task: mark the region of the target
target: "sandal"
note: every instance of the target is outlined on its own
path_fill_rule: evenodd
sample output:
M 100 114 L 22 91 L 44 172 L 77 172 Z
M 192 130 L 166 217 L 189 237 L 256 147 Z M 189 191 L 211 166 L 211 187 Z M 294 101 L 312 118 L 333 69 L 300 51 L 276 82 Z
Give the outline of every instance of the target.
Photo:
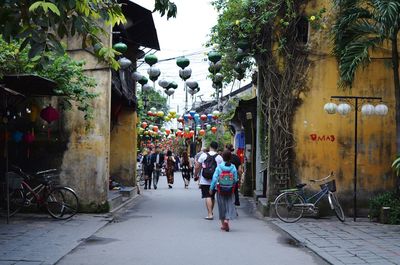
M 208 220 L 213 220 L 215 218 L 211 217 L 208 217 L 208 216 L 203 219 Z

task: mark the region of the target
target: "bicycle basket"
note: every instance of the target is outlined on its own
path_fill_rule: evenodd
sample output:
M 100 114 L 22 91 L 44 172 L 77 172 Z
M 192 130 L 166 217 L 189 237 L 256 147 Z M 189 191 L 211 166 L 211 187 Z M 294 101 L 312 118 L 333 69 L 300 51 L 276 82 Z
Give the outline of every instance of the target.
M 23 177 L 22 177 L 16 173 L 12 172 L 8 172 L 7 174 L 9 179 L 9 188 L 13 190 L 22 188 L 21 187 L 22 181 L 24 180 Z
M 336 192 L 336 184 L 335 180 L 332 180 L 330 181 L 320 185 L 321 189 L 325 189 L 323 188 L 328 187 L 329 191 L 334 192 Z
M 39 175 L 35 177 L 35 180 L 42 184 L 47 185 L 55 185 L 59 184 L 59 174 L 47 174 L 45 175 Z

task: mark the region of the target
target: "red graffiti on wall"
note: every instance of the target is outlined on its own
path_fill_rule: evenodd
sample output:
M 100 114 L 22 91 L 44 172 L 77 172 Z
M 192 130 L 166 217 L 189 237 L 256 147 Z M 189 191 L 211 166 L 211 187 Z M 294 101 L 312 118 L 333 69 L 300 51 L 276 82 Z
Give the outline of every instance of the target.
M 336 139 L 334 135 L 324 135 L 310 134 L 310 137 L 311 141 L 318 142 L 334 142 Z

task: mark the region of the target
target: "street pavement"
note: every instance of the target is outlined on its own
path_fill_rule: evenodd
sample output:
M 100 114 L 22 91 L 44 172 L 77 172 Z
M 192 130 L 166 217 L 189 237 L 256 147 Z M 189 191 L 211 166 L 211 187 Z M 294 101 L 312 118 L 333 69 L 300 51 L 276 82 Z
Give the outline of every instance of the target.
M 254 212 L 254 207 L 243 199 L 243 204 L 238 211 L 240 217 L 231 223 L 231 232 L 224 232 L 220 230 L 219 220 L 208 221 L 204 219 L 206 212 L 197 185 L 192 182 L 189 189 L 185 189 L 179 173 L 176 173 L 174 189 L 168 189 L 165 176 L 160 179 L 159 190 L 144 190 L 143 194 L 135 203 L 121 211 L 115 218 L 113 223 L 108 224 L 83 242 L 70 253 L 62 258 L 57 264 L 62 265 L 97 264 L 176 265 L 230 264 L 235 265 L 242 264 L 260 265 L 271 264 L 327 264 L 304 247 L 299 246 L 285 233 L 280 232 L 275 226 L 255 217 Z
M 336 218 L 331 218 L 327 220 L 321 219 L 302 219 L 297 223 L 289 224 L 276 220 L 273 223 L 284 230 L 302 244 L 312 250 L 331 264 L 377 264 L 400 264 L 400 226 L 390 225 L 385 225 L 371 222 L 365 219 L 358 219 L 357 223 L 352 220 L 348 220 L 344 223 L 339 222 Z

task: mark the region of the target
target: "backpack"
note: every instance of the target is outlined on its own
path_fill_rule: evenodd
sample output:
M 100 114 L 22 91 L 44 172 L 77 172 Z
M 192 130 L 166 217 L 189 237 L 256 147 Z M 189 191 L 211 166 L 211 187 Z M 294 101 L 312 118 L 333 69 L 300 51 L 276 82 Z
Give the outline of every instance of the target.
M 233 173 L 229 170 L 223 170 L 219 175 L 217 185 L 217 191 L 220 195 L 229 196 L 233 194 L 235 190 L 235 185 Z
M 207 153 L 207 157 L 204 162 L 203 164 L 202 175 L 205 179 L 211 180 L 215 171 L 217 167 L 217 165 L 216 158 L 218 154 L 216 154 L 212 156 L 211 155 Z

